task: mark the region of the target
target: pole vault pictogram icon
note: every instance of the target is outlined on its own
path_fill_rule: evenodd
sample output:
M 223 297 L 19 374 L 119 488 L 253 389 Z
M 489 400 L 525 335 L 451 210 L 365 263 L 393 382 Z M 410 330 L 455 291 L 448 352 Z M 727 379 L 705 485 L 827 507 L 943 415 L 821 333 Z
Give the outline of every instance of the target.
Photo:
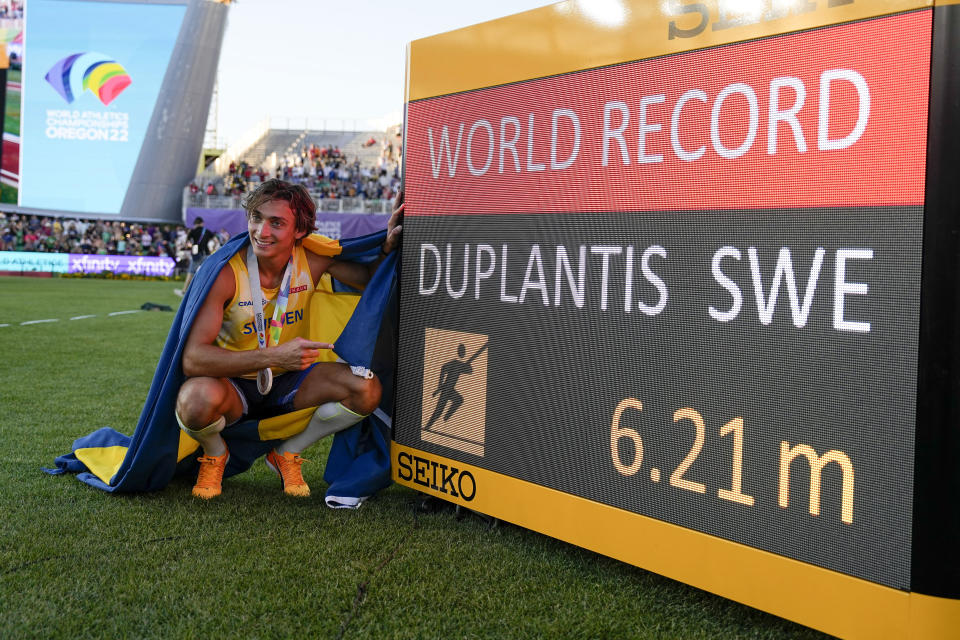
M 421 440 L 480 456 L 484 455 L 486 408 L 487 369 L 489 336 L 426 327 L 422 397 Z
M 466 353 L 466 349 L 463 343 L 458 344 L 458 357 L 450 360 L 442 366 L 438 383 L 432 394 L 433 397 L 439 396 L 434 412 L 423 429 L 429 430 L 434 423 L 443 415 L 444 422 L 448 421 L 464 401 L 463 396 L 456 391 L 455 387 L 461 375 L 469 375 L 473 373 L 473 368 L 471 364 L 487 347 L 488 343 L 486 342 L 468 359 L 464 360 Z M 448 404 L 450 405 L 444 416 L 443 413 Z

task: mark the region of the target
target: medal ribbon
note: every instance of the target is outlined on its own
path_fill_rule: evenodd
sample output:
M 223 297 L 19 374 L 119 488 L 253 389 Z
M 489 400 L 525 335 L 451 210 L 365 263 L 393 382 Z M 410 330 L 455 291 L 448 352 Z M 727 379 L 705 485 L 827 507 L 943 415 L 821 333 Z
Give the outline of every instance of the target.
M 264 349 L 269 345 L 264 321 L 263 300 L 260 284 L 258 263 L 251 243 L 247 251 L 247 266 L 249 277 L 252 303 L 254 308 L 254 325 L 258 342 L 258 348 Z M 283 275 L 269 329 L 270 342 L 275 345 L 279 343 L 282 327 L 282 320 L 287 308 L 292 270 L 293 256 L 291 255 Z M 272 386 L 272 370 L 268 367 L 258 372 L 258 389 L 262 395 L 268 394 Z

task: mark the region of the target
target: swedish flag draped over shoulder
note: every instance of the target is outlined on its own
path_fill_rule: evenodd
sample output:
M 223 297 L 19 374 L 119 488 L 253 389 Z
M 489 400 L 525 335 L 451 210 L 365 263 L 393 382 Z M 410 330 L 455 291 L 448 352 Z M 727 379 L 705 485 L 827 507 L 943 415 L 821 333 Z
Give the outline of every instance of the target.
M 322 277 L 310 305 L 311 340 L 335 343 L 334 353 L 326 352 L 323 357 L 333 361 L 338 356 L 350 364 L 372 369 L 380 376 L 384 391 L 380 409 L 356 425 L 335 435 L 323 478 L 329 484 L 325 502 L 332 507 L 358 507 L 368 496 L 390 484 L 389 441 L 389 414 L 392 410 L 393 340 L 380 334 L 392 334 L 394 294 L 399 254 L 394 250 L 384 259 L 362 294 L 336 292 L 328 273 Z M 195 276 L 177 312 L 159 360 L 138 424 L 131 437 L 106 426 L 73 442 L 73 451 L 56 459 L 52 474 L 75 472 L 79 480 L 108 492 L 150 491 L 164 488 L 177 473 L 196 475 L 198 443 L 181 431 L 174 415 L 177 394 L 186 378 L 181 367 L 182 352 L 196 315 L 221 269 L 235 253 L 246 248 L 250 234 L 237 235 L 205 261 Z M 240 421 L 221 432 L 231 453 L 224 477 L 246 471 L 258 457 L 266 454 L 278 442 L 304 430 L 311 417 L 313 407 L 266 419 Z M 302 240 L 305 250 L 339 259 L 361 262 L 375 260 L 387 233 L 383 231 L 362 237 L 337 241 L 313 233 Z

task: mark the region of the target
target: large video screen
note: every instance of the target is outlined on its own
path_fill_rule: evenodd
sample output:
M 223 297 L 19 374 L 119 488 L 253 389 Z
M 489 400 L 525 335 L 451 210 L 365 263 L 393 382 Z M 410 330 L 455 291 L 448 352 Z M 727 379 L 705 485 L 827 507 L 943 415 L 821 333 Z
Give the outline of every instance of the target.
M 924 10 L 409 102 L 406 137 L 407 208 L 404 235 L 398 393 L 394 438 L 397 444 L 898 589 L 909 589 L 922 231 L 932 11 Z M 468 499 L 476 484 L 408 456 L 399 462 L 398 478 Z
M 185 4 L 148 4 L 63 0 L 31 0 L 27 9 L 23 76 L 20 207 L 99 214 L 118 214 L 137 160 L 186 9 Z

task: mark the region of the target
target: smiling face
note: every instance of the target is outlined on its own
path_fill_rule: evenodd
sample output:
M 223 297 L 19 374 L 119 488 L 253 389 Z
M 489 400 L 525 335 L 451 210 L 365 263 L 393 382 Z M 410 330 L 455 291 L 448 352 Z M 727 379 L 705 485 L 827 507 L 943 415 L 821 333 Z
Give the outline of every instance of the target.
M 296 241 L 304 237 L 307 232 L 297 232 L 296 227 L 295 216 L 288 203 L 283 200 L 272 200 L 262 204 L 248 214 L 248 229 L 253 247 L 254 253 L 259 259 L 269 259 L 286 260 L 291 254 Z

